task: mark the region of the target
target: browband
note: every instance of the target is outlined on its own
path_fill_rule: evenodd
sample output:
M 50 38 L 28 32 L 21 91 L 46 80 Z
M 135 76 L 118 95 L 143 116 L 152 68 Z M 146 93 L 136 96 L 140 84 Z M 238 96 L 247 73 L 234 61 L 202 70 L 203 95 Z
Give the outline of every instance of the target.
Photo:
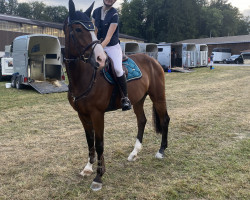
M 75 20 L 71 20 L 69 24 L 69 25 L 74 24 L 81 24 L 86 30 L 90 31 L 94 31 L 95 30 L 94 23 L 93 25 L 92 21 L 85 21 Z

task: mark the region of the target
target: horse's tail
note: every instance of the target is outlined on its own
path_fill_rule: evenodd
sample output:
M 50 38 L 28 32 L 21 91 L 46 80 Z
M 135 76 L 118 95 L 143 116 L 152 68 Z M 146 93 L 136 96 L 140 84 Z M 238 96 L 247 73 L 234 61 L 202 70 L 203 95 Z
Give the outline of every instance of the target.
M 160 133 L 161 135 L 162 131 L 162 126 L 161 125 L 159 116 L 157 112 L 156 111 L 155 107 L 153 105 L 153 110 L 152 114 L 153 122 L 156 133 Z

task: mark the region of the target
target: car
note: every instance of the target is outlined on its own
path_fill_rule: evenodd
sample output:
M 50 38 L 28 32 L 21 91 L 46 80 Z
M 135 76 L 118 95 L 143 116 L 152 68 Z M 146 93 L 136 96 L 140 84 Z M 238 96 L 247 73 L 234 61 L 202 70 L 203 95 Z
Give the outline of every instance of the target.
M 244 63 L 242 55 L 232 55 L 231 57 L 225 60 L 226 64 L 243 64 Z

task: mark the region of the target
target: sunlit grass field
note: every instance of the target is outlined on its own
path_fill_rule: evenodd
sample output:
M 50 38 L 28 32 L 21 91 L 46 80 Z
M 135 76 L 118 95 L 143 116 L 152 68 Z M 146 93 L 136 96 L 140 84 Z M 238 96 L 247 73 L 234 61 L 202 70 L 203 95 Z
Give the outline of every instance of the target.
M 153 158 L 160 146 L 161 136 L 155 133 L 152 124 L 152 104 L 148 97 L 145 103 L 145 111 L 148 121 L 144 135 L 143 148 L 139 155 L 139 159 L 134 162 L 128 162 L 127 157 L 133 149 L 137 132 L 136 119 L 133 111 L 122 112 L 118 111 L 106 113 L 105 118 L 105 150 L 106 172 L 103 178 L 103 190 L 94 193 L 89 187 L 96 173 L 90 177 L 84 178 L 78 175 L 87 162 L 88 155 L 86 138 L 81 124 L 76 112 L 69 105 L 66 93 L 59 93 L 42 95 L 29 88 L 21 90 L 5 88 L 5 82 L 0 82 L 0 199 L 33 199 L 91 199 L 147 199 L 151 200 L 160 199 L 212 199 L 250 199 L 250 67 L 242 66 L 238 67 L 232 66 L 215 67 L 212 71 L 207 68 L 197 68 L 191 73 L 166 73 L 166 92 L 168 112 L 171 118 L 169 133 L 169 147 L 163 160 Z

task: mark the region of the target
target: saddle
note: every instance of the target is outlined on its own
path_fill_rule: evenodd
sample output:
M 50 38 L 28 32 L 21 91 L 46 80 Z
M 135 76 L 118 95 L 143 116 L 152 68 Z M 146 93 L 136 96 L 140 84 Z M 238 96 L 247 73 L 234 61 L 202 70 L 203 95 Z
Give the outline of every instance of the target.
M 123 55 L 122 61 L 123 65 L 122 66 L 124 73 L 126 77 L 127 82 L 129 81 L 138 79 L 142 77 L 142 74 L 139 68 L 133 60 L 125 55 Z M 102 72 L 104 76 L 105 80 L 107 80 L 110 84 L 115 85 L 116 85 L 117 81 L 117 79 L 115 71 L 113 62 L 111 58 L 109 56 L 108 58 L 108 65 L 102 69 Z

